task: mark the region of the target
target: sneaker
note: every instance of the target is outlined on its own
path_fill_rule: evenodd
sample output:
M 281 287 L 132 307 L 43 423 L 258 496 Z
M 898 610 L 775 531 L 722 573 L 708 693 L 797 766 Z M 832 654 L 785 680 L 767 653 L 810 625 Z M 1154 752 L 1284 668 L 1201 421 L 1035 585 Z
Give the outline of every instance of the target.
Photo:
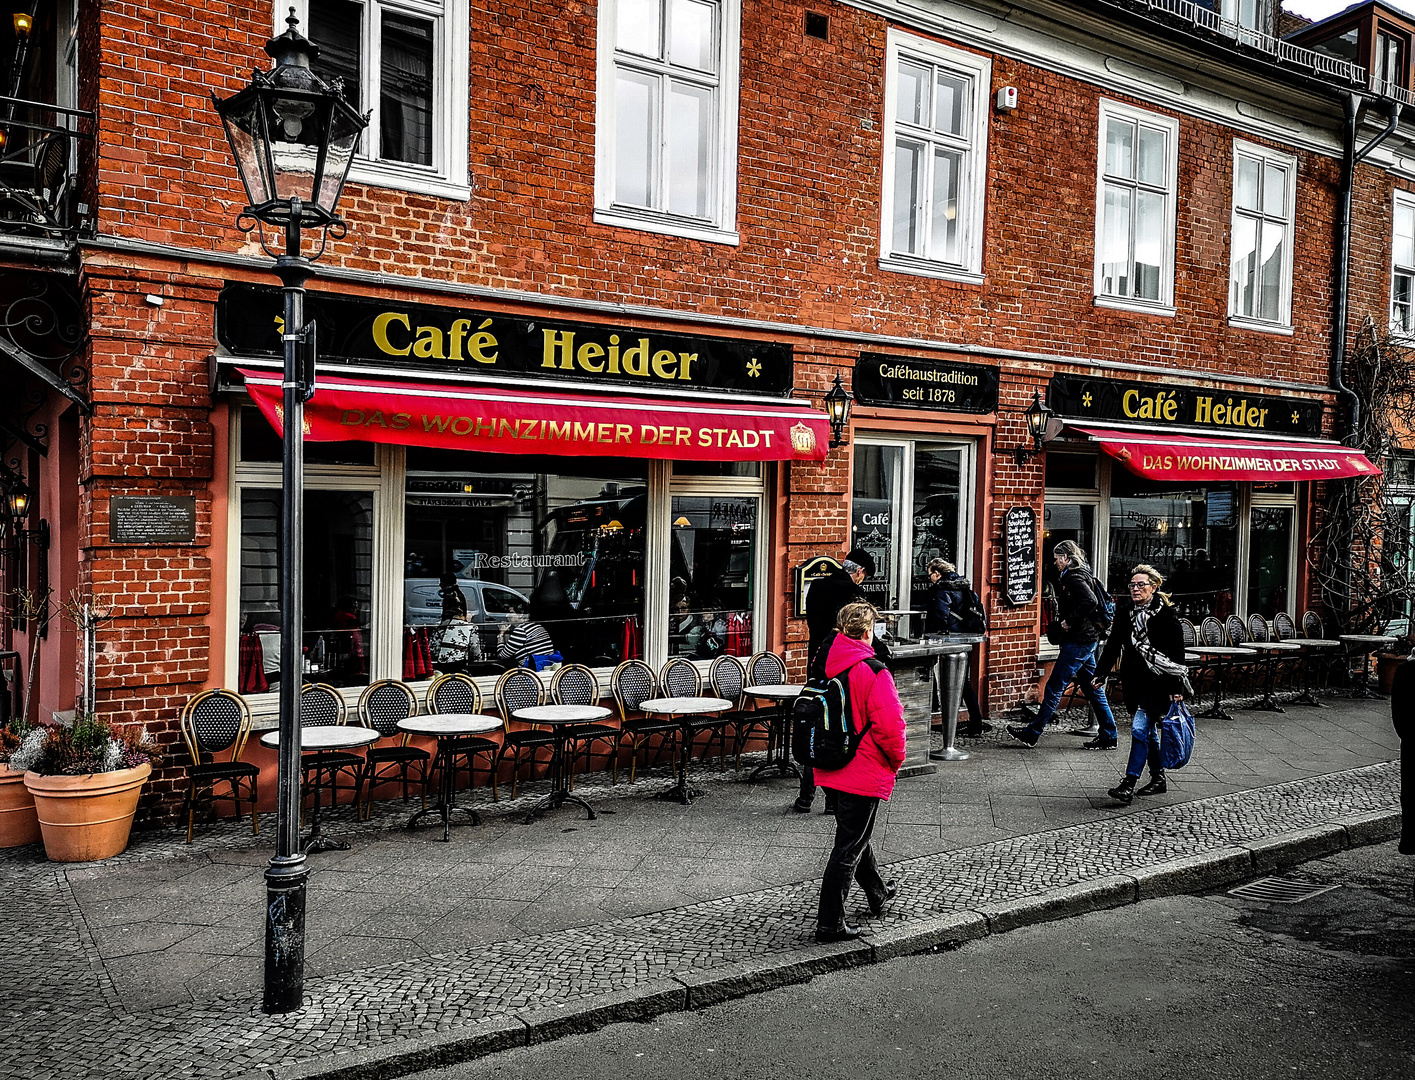
M 1039 736 L 1029 728 L 1021 725 L 1007 725 L 1007 731 L 1013 738 L 1029 747 L 1035 747 L 1038 741 Z
M 1082 744 L 1082 748 L 1088 750 L 1112 750 L 1117 748 L 1119 740 L 1113 739 L 1106 740 L 1102 737 L 1098 736 L 1092 740 Z

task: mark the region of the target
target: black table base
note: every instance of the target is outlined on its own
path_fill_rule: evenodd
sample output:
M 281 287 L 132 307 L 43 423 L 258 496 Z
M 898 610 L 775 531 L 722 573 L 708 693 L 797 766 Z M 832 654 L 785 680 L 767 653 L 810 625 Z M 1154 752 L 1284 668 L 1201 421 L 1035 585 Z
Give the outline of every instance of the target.
M 693 799 L 705 795 L 703 790 L 691 787 L 688 783 L 688 767 L 694 734 L 689 723 L 683 720 L 680 733 L 679 764 L 676 784 L 669 790 L 655 794 L 653 798 L 664 801 L 676 801 L 684 805 L 690 805 Z
M 350 850 L 350 845 L 346 842 L 322 834 L 321 827 L 322 780 L 325 769 L 317 766 L 315 770 L 316 779 L 314 804 L 310 820 L 310 836 L 301 844 L 301 850 L 305 855 L 333 850 Z M 331 786 L 333 799 L 337 799 L 337 769 L 331 769 Z M 355 810 L 358 805 L 358 789 L 355 789 Z M 332 800 L 331 809 L 335 806 Z
M 1284 709 L 1278 702 L 1273 692 L 1276 666 L 1276 655 L 1270 652 L 1265 655 L 1266 676 L 1264 683 L 1264 690 L 1262 698 L 1256 703 L 1244 706 L 1245 711 L 1267 711 L 1277 713 L 1285 713 Z
M 790 758 L 789 712 L 784 702 L 779 704 L 768 734 L 767 760 L 750 773 L 747 779 L 749 783 L 754 782 L 764 773 L 768 773 L 775 767 L 776 772 L 765 779 L 777 779 L 789 777 L 800 778 L 801 774 Z
M 1319 659 L 1319 653 L 1309 651 L 1303 658 L 1303 685 L 1301 694 L 1292 700 L 1290 704 L 1307 706 L 1319 708 L 1327 708 L 1327 705 L 1316 697 L 1313 691 L 1312 680 L 1312 668 L 1315 660 Z
M 587 820 L 596 820 L 596 813 L 586 801 L 570 793 L 567 786 L 566 745 L 568 738 L 564 725 L 556 724 L 555 729 L 555 741 L 551 766 L 552 791 L 527 810 L 525 823 L 529 824 L 547 811 L 557 809 L 567 802 L 573 803 L 584 809 L 587 815 Z
M 455 755 L 444 750 L 444 738 L 438 737 L 437 765 L 441 765 L 438 800 L 436 805 L 418 810 L 409 820 L 406 827 L 413 829 L 423 817 L 430 814 L 439 814 L 444 827 L 443 842 L 450 842 L 450 825 L 452 814 L 459 811 L 469 816 L 473 825 L 483 824 L 480 816 L 473 808 L 456 805 L 454 795 Z M 456 734 L 448 739 L 465 737 Z
M 1218 719 L 1231 721 L 1235 719 L 1232 715 L 1223 708 L 1223 694 L 1225 683 L 1225 671 L 1230 665 L 1226 662 L 1221 661 L 1211 666 L 1214 680 L 1214 693 L 1213 702 L 1209 709 L 1203 712 L 1196 714 L 1197 718 L 1208 719 Z

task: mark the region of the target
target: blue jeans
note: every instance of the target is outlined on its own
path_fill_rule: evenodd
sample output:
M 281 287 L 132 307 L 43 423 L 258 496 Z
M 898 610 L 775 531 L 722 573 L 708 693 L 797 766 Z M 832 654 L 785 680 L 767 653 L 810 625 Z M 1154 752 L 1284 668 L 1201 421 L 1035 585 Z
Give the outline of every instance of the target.
M 1143 771 L 1151 749 L 1157 753 L 1160 745 L 1160 721 L 1162 717 L 1153 718 L 1142 708 L 1137 708 L 1134 714 L 1131 727 L 1132 741 L 1126 775 L 1138 778 Z
M 1099 643 L 1064 643 L 1059 646 L 1059 653 L 1044 691 L 1042 706 L 1037 717 L 1027 728 L 1040 736 L 1055 713 L 1067 685 L 1073 681 L 1077 683 L 1097 714 L 1101 739 L 1116 740 L 1118 733 L 1116 722 L 1103 688 L 1092 686 L 1096 671 L 1096 654 Z

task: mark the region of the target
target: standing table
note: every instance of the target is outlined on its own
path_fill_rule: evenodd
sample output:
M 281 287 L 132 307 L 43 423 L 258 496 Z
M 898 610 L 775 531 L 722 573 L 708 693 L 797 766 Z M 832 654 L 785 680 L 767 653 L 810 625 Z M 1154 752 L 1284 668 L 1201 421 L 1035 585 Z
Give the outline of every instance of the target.
M 300 727 L 300 748 L 302 753 L 332 750 L 349 750 L 370 745 L 381 737 L 375 729 L 342 725 Z M 349 844 L 322 835 L 320 825 L 320 810 L 322 799 L 322 769 L 316 771 L 316 785 L 310 835 L 301 848 L 306 854 L 330 850 L 349 850 Z M 261 734 L 259 742 L 270 749 L 278 749 L 281 735 L 277 729 Z
M 407 733 L 437 738 L 437 754 L 434 767 L 440 767 L 438 803 L 432 807 L 423 808 L 415 813 L 406 824 L 409 829 L 413 828 L 423 816 L 433 812 L 440 815 L 444 828 L 443 842 L 450 841 L 450 822 L 452 813 L 457 810 L 468 814 L 473 824 L 481 824 L 480 816 L 474 809 L 455 805 L 454 780 L 455 743 L 460 739 L 498 729 L 503 725 L 498 717 L 481 714 L 446 713 L 408 718 L 398 721 L 398 728 Z
M 550 773 L 552 782 L 552 791 L 528 810 L 525 821 L 529 823 L 549 809 L 556 809 L 568 800 L 584 808 L 590 821 L 597 817 L 587 802 L 569 792 L 567 784 L 568 771 L 565 750 L 569 728 L 603 719 L 611 715 L 611 709 L 597 705 L 554 704 L 528 707 L 514 711 L 511 716 L 523 722 L 552 727 L 554 736 Z
M 1357 690 L 1352 693 L 1352 698 L 1366 698 L 1379 696 L 1368 689 L 1369 665 L 1365 657 L 1381 647 L 1393 644 L 1397 639 L 1389 635 L 1376 635 L 1349 634 L 1338 636 L 1338 641 L 1348 648 L 1347 654 L 1348 658 L 1360 655 L 1364 658 Z
M 687 721 L 688 717 L 718 712 L 731 708 L 731 702 L 723 697 L 692 697 L 649 698 L 639 704 L 642 712 L 678 717 L 682 729 L 680 733 L 680 760 L 677 782 L 673 788 L 653 796 L 659 799 L 674 799 L 685 805 L 689 805 L 694 797 L 704 794 L 699 790 L 691 788 L 687 781 L 688 765 L 693 737 L 691 726 Z
M 776 705 L 768 742 L 767 760 L 750 774 L 747 782 L 754 782 L 760 774 L 775 766 L 777 770 L 776 777 L 800 777 L 799 769 L 790 761 L 790 748 L 791 736 L 787 703 L 800 695 L 804 688 L 802 684 L 768 684 L 746 686 L 743 692 L 747 696 L 774 701 Z
M 1299 652 L 1300 648 L 1295 642 L 1270 641 L 1266 642 L 1243 642 L 1240 647 L 1244 649 L 1259 653 L 1264 657 L 1265 669 L 1264 695 L 1258 703 L 1244 706 L 1246 709 L 1281 713 L 1285 711 L 1278 703 L 1273 693 L 1274 678 L 1276 669 L 1275 660 L 1277 655 L 1281 653 Z

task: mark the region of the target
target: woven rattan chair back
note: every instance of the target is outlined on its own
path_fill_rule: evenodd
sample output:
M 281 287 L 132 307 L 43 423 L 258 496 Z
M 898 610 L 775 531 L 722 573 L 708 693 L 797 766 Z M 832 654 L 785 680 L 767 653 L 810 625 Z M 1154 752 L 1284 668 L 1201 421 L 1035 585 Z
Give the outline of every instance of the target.
M 1292 617 L 1285 612 L 1277 612 L 1273 619 L 1273 628 L 1277 641 L 1287 641 L 1297 638 L 1297 630 Z
M 1272 634 L 1267 620 L 1259 614 L 1254 613 L 1247 619 L 1247 627 L 1252 641 L 1256 643 L 1264 643 L 1272 640 Z
M 432 714 L 447 713 L 479 714 L 482 710 L 482 695 L 474 679 L 463 673 L 444 673 L 433 680 L 426 693 L 427 711 Z
M 656 680 L 652 668 L 642 660 L 627 660 L 617 666 L 611 676 L 611 693 L 618 707 L 621 720 L 628 719 L 628 713 L 639 711 L 642 702 L 655 696 Z
M 416 695 L 405 683 L 395 679 L 384 679 L 370 684 L 361 695 L 357 707 L 360 721 L 365 727 L 377 730 L 382 737 L 398 736 L 404 734 L 397 726 L 398 722 L 417 715 L 418 707 Z
M 1248 630 L 1242 618 L 1236 615 L 1230 615 L 1224 624 L 1231 644 L 1238 647 L 1249 640 Z
M 601 696 L 598 682 L 594 674 L 588 667 L 578 664 L 567 664 L 559 668 L 552 678 L 550 689 L 551 700 L 556 704 L 579 705 L 598 705 Z
M 1198 632 L 1193 623 L 1188 618 L 1180 618 L 1180 622 L 1183 639 L 1183 644 L 1186 649 L 1193 648 L 1200 644 Z
M 759 652 L 750 658 L 746 667 L 746 675 L 747 685 L 761 686 L 787 683 L 785 663 L 781 657 L 771 652 Z
M 1212 616 L 1202 619 L 1200 630 L 1204 645 L 1212 647 L 1223 647 L 1228 645 L 1227 635 L 1222 623 L 1216 618 Z
M 1322 621 L 1316 612 L 1310 610 L 1302 617 L 1302 628 L 1304 636 L 1310 639 L 1325 639 L 1325 633 Z
M 701 695 L 702 683 L 701 674 L 691 661 L 683 657 L 669 659 L 660 671 L 659 682 L 662 689 L 669 697 L 695 697 Z
M 503 726 L 511 723 L 515 711 L 541 704 L 544 698 L 544 686 L 538 674 L 527 668 L 515 668 L 504 673 L 497 682 L 494 693 L 497 708 L 503 719 Z
M 732 656 L 724 654 L 717 657 L 711 664 L 708 674 L 708 683 L 714 695 L 733 702 L 734 708 L 740 708 L 742 693 L 745 684 L 745 670 L 740 660 Z
M 250 733 L 252 722 L 250 711 L 243 697 L 229 690 L 215 689 L 200 693 L 187 702 L 180 717 L 180 726 L 183 739 L 194 764 L 201 764 L 229 751 L 231 760 L 239 759 Z
M 338 690 L 326 684 L 307 684 L 302 688 L 300 710 L 301 725 L 310 727 L 343 725 L 346 721 L 347 715 L 346 703 Z

